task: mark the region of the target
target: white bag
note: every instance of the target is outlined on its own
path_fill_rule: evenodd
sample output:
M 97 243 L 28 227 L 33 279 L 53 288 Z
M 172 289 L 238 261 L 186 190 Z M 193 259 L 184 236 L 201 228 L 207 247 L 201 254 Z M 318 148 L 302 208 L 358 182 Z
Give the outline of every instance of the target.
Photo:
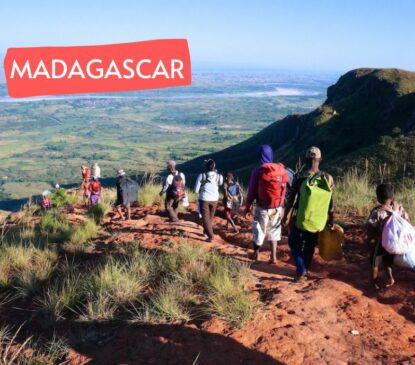
M 187 192 L 186 192 L 184 197 L 182 201 L 182 206 L 186 208 L 189 207 L 189 203 L 188 196 Z
M 397 266 L 410 269 L 415 270 L 415 250 L 410 251 L 412 252 L 402 255 L 396 255 L 394 258 L 394 264 Z
M 389 217 L 383 229 L 382 234 L 382 245 L 388 253 L 392 254 L 401 255 L 407 254 L 411 252 L 415 251 L 415 230 L 411 224 L 401 217 L 394 211 L 389 211 L 393 214 Z

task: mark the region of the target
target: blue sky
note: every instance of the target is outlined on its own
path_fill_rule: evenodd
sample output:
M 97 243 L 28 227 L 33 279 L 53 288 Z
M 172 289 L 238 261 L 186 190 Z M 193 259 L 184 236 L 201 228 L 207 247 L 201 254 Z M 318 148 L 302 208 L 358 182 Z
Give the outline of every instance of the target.
M 296 0 L 218 1 L 206 0 L 200 1 L 168 0 L 136 1 L 120 0 L 116 1 L 80 0 L 61 1 L 31 0 L 0 0 L 0 53 L 4 53 L 7 47 L 57 45 L 81 45 L 136 41 L 150 39 L 179 37 L 188 39 L 194 68 L 207 67 L 321 70 L 345 71 L 353 68 L 366 66 L 377 67 L 397 67 L 415 70 L 415 28 L 414 23 L 415 1 L 411 0 Z

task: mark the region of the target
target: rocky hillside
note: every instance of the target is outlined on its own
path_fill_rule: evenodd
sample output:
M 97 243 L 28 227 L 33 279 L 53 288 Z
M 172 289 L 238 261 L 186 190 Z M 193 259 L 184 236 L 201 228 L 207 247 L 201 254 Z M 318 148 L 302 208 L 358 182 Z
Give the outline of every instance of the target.
M 290 115 L 274 123 L 245 141 L 216 153 L 199 157 L 182 165 L 181 169 L 190 173 L 198 173 L 204 159 L 210 157 L 216 159 L 220 170 L 238 170 L 243 176 L 252 165 L 257 164 L 257 149 L 259 144 L 266 143 L 272 145 L 277 159 L 293 167 L 309 145 L 318 145 L 323 151 L 325 163 L 333 169 L 364 163 L 367 158 L 373 168 L 377 169 L 379 162 L 388 164 L 392 174 L 401 174 L 404 164 L 407 175 L 415 173 L 415 136 L 415 72 L 393 69 L 381 69 L 361 68 L 346 73 L 333 85 L 328 88 L 326 101 L 317 109 L 308 114 L 300 115 Z

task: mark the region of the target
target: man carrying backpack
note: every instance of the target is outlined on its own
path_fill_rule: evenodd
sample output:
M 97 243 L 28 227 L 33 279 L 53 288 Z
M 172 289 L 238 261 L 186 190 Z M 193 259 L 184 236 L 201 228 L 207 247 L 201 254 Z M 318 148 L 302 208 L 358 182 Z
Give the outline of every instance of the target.
M 252 171 L 250 180 L 245 208 L 246 215 L 250 212 L 255 199 L 256 205 L 254 213 L 253 232 L 253 240 L 254 248 L 253 259 L 257 261 L 259 251 L 266 238 L 271 242 L 271 250 L 270 263 L 276 264 L 276 256 L 277 244 L 281 237 L 281 223 L 283 215 L 283 208 L 286 190 L 289 179 L 285 167 L 279 163 L 273 163 L 273 152 L 271 146 L 265 144 L 260 146 L 259 150 L 261 166 Z
M 176 161 L 170 160 L 167 164 L 167 170 L 169 173 L 164 183 L 160 192 L 160 196 L 166 193 L 165 205 L 165 209 L 169 216 L 169 222 L 179 222 L 178 211 L 179 203 L 184 199 L 185 195 L 185 175 L 182 173 L 176 170 Z
M 116 184 L 117 198 L 115 205 L 121 220 L 124 219 L 122 208 L 126 210 L 127 215 L 126 219 L 129 220 L 131 219 L 131 203 L 136 202 L 138 198 L 138 183 L 127 176 L 123 169 L 117 171 L 117 180 Z
M 320 171 L 319 166 L 322 159 L 320 149 L 316 147 L 310 147 L 306 153 L 306 164 L 296 175 L 293 182 L 290 196 L 287 202 L 283 225 L 290 227 L 289 244 L 296 267 L 296 272 L 295 281 L 303 281 L 307 279 L 307 272 L 312 261 L 319 232 L 323 231 L 327 224 L 332 228 L 334 218 L 332 192 L 334 185 L 333 178 L 327 173 Z
M 204 162 L 206 171 L 198 175 L 195 186 L 195 192 L 199 194 L 199 202 L 200 212 L 202 216 L 202 221 L 204 232 L 208 238 L 208 242 L 212 242 L 214 238 L 214 234 L 212 225 L 216 210 L 217 205 L 219 198 L 219 186 L 223 186 L 223 176 L 216 171 L 215 166 L 215 160 L 209 159 Z

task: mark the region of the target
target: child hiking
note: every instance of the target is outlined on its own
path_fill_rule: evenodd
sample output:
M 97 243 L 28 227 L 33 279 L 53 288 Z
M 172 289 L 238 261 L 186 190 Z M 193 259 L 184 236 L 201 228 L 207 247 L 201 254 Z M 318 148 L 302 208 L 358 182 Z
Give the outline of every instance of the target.
M 409 218 L 406 212 L 402 206 L 394 200 L 394 187 L 390 184 L 379 184 L 376 189 L 376 194 L 379 205 L 372 210 L 366 223 L 368 241 L 372 248 L 371 258 L 373 286 L 377 289 L 381 289 L 378 281 L 379 269 L 382 264 L 385 268 L 388 276 L 388 283 L 386 287 L 392 286 L 395 282 L 392 271 L 392 267 L 395 255 L 388 252 L 382 244 L 383 235 L 387 221 L 394 213 L 408 222 Z
M 170 160 L 167 164 L 168 175 L 164 183 L 160 192 L 160 196 L 166 194 L 165 203 L 165 210 L 168 214 L 170 222 L 179 222 L 178 214 L 178 210 L 179 204 L 185 197 L 185 175 L 182 173 L 176 170 L 176 163 L 174 160 Z
M 91 207 L 97 204 L 101 201 L 102 197 L 101 193 L 102 191 L 102 187 L 98 177 L 94 176 L 92 176 L 92 180 L 89 185 L 90 198 L 89 196 L 90 207 Z
M 233 174 L 229 172 L 227 173 L 223 187 L 224 191 L 223 204 L 224 204 L 225 214 L 227 221 L 227 228 L 229 223 L 237 234 L 239 231 L 232 216 L 233 215 L 237 215 L 241 206 L 243 202 L 243 193 L 242 189 L 239 184 L 235 180 Z
M 49 190 L 46 190 L 42 192 L 42 197 L 40 205 L 42 209 L 42 210 L 46 211 L 50 209 L 51 209 L 52 206 L 51 193 Z
M 216 171 L 214 160 L 210 159 L 204 162 L 204 166 L 206 171 L 198 175 L 195 186 L 195 192 L 199 194 L 199 204 L 201 212 L 204 231 L 208 238 L 208 242 L 212 242 L 214 238 L 214 234 L 212 225 L 219 197 L 219 188 L 223 183 L 223 176 Z
M 256 205 L 254 213 L 254 219 L 252 228 L 253 232 L 253 240 L 254 250 L 252 258 L 257 261 L 259 251 L 265 240 L 271 241 L 271 253 L 269 262 L 275 264 L 277 259 L 276 254 L 278 241 L 281 239 L 281 223 L 283 215 L 283 208 L 286 190 L 289 179 L 285 167 L 279 163 L 273 163 L 273 152 L 271 146 L 265 144 L 260 146 L 259 153 L 261 166 L 252 171 L 246 200 L 245 211 L 247 215 L 251 210 L 253 202 L 256 201 Z
M 306 153 L 306 164 L 296 175 L 294 179 L 287 203 L 283 222 L 284 226 L 288 226 L 290 230 L 289 237 L 289 246 L 296 265 L 296 270 L 295 281 L 303 281 L 307 279 L 308 274 L 308 270 L 311 264 L 318 238 L 319 232 L 323 231 L 327 224 L 332 227 L 334 218 L 332 192 L 334 185 L 333 178 L 327 173 L 320 171 L 319 166 L 322 159 L 320 148 L 315 147 L 310 147 Z

